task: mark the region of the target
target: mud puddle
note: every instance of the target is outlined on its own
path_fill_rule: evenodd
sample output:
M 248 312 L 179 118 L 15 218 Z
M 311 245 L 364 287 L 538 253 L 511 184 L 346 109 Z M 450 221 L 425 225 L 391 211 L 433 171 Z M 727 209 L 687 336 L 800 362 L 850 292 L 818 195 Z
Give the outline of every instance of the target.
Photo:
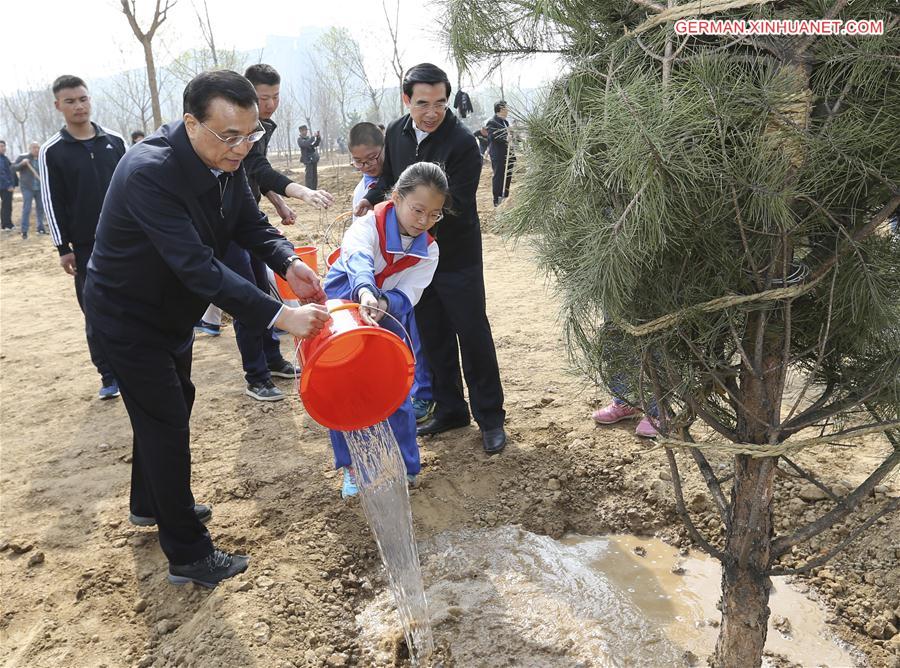
M 590 537 L 571 535 L 558 541 L 510 526 L 494 529 L 447 532 L 419 545 L 423 573 L 436 643 L 450 648 L 455 665 L 469 667 L 521 666 L 526 668 L 702 665 L 714 648 L 720 614 L 716 609 L 720 585 L 719 563 L 697 552 L 685 557 L 663 541 L 626 536 Z M 774 580 L 767 650 L 803 666 L 841 667 L 862 665 L 827 633 L 824 610 L 779 578 Z M 386 591 L 375 598 L 357 618 L 364 652 L 372 663 L 390 663 L 401 635 L 391 595 Z

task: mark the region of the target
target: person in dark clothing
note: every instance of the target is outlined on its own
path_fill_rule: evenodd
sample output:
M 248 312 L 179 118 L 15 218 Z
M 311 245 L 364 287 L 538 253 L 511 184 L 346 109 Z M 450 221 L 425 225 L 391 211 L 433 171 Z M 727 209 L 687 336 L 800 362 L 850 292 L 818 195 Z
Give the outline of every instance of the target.
M 509 138 L 508 106 L 506 102 L 501 100 L 494 104 L 495 116 L 486 123 L 489 134 L 489 145 L 493 176 L 492 181 L 493 203 L 496 208 L 509 194 L 509 189 L 516 160 Z
M 9 159 L 6 155 L 7 146 L 5 141 L 0 140 L 0 226 L 4 230 L 11 230 L 15 228 L 12 222 L 12 199 L 15 188 L 18 183 L 15 171 L 13 168 Z
M 77 76 L 63 75 L 55 80 L 52 87 L 55 108 L 63 114 L 65 126 L 42 145 L 39 155 L 39 162 L 43 203 L 52 238 L 59 254 L 59 262 L 64 271 L 73 276 L 78 303 L 84 311 L 83 293 L 87 264 L 91 254 L 102 204 L 115 168 L 125 152 L 125 141 L 120 135 L 91 122 L 91 100 L 85 82 Z M 100 399 L 111 399 L 120 395 L 116 380 L 101 349 L 94 339 L 90 322 L 86 320 L 86 336 L 91 358 L 101 377 Z
M 454 99 L 453 108 L 457 110 L 459 117 L 464 119 L 475 110 L 474 109 L 469 94 L 459 89 Z
M 39 172 L 39 158 L 40 144 L 36 142 L 31 142 L 28 153 L 20 155 L 13 164 L 13 167 L 20 176 L 20 188 L 23 199 L 21 226 L 22 237 L 27 239 L 30 222 L 30 215 L 33 204 L 36 212 L 36 229 L 39 234 L 47 234 L 44 225 L 44 211 L 41 196 L 41 180 Z
M 306 187 L 312 190 L 316 190 L 318 186 L 317 166 L 320 156 L 317 148 L 321 142 L 321 137 L 318 130 L 313 137 L 309 133 L 309 128 L 304 124 L 299 127 L 299 135 L 297 139 L 297 143 L 301 151 L 301 161 L 305 166 L 305 181 Z
M 141 130 L 135 130 L 130 134 L 132 145 L 134 145 L 144 140 L 146 136 L 145 132 Z
M 382 200 L 406 167 L 418 161 L 430 161 L 443 165 L 450 185 L 453 213 L 447 214 L 433 230 L 441 250 L 440 260 L 432 283 L 425 291 L 415 311 L 426 358 L 432 370 L 433 397 L 436 405 L 433 417 L 418 427 L 418 435 L 434 434 L 469 425 L 469 408 L 464 398 L 459 362 L 460 354 L 473 415 L 481 430 L 484 450 L 492 455 L 505 448 L 503 393 L 494 343 L 486 312 L 481 233 L 476 202 L 476 192 L 483 163 L 474 137 L 447 107 L 451 88 L 445 72 L 432 64 L 424 63 L 409 69 L 403 81 L 403 101 L 410 112 L 387 127 L 382 175 L 356 207 L 354 215 L 361 216 Z
M 485 124 L 480 129 L 473 132 L 473 134 L 479 146 L 479 153 L 483 156 L 489 148 L 489 133 Z
M 192 582 L 209 587 L 248 568 L 248 557 L 216 550 L 204 525 L 211 517 L 210 507 L 195 503 L 190 484 L 190 417 L 195 394 L 190 378 L 194 323 L 210 301 L 260 329 L 272 323 L 301 338 L 316 334 L 328 320 L 320 279 L 293 254 L 293 247 L 268 221 L 255 202 L 241 164 L 251 145 L 264 135 L 258 124 L 257 97 L 252 85 L 239 74 L 226 70 L 199 74 L 184 88 L 184 119 L 164 126 L 128 151 L 114 173 L 98 224 L 94 251 L 88 264 L 85 300 L 87 315 L 118 379 L 134 434 L 129 521 L 142 527 L 157 524 L 161 546 L 169 561 L 169 581 L 176 584 Z M 221 261 L 231 240 L 248 249 L 286 279 L 301 300 L 316 302 L 297 308 L 285 306 L 227 268 Z
M 259 141 L 254 143 L 243 163 L 251 189 L 258 204 L 263 193 L 272 202 L 284 224 L 293 224 L 296 217 L 292 209 L 286 205 L 281 196 L 298 198 L 317 208 L 328 208 L 334 199 L 327 191 L 314 191 L 295 183 L 272 167 L 267 158 L 268 144 L 277 126 L 271 117 L 278 108 L 280 92 L 280 76 L 274 68 L 265 64 L 256 64 L 246 69 L 245 76 L 255 88 L 259 101 L 259 118 L 265 133 Z M 247 385 L 245 393 L 258 401 L 276 401 L 284 399 L 284 394 L 272 381 L 272 377 L 295 379 L 301 370 L 282 356 L 279 339 L 272 329 L 259 330 L 238 319 L 234 319 L 235 337 L 240 352 Z M 264 263 L 233 242 L 225 255 L 225 265 L 246 279 L 254 283 L 263 291 L 267 291 L 269 282 Z M 209 325 L 201 320 L 197 326 L 201 328 Z

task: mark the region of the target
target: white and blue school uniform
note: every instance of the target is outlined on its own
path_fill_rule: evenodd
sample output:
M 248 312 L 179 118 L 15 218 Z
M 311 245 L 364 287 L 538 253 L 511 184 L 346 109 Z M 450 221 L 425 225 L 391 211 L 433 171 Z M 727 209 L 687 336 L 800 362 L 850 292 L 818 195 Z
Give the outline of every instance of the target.
M 375 210 L 353 222 L 344 234 L 340 257 L 330 269 L 325 279 L 324 288 L 328 299 L 347 299 L 359 302 L 359 292 L 364 288 L 387 301 L 387 312 L 399 321 L 409 334 L 415 351 L 420 348 L 417 330 L 414 323 L 414 307 L 433 278 L 438 262 L 438 245 L 427 232 L 413 238 L 402 233 L 391 200 L 376 205 Z M 398 410 L 387 419 L 399 444 L 408 474 L 415 475 L 420 471 L 419 453 L 416 441 L 416 421 L 409 395 Z M 343 434 L 337 431 L 329 431 L 337 468 L 351 465 L 350 455 Z M 405 334 L 391 318 L 385 316 L 379 324 L 405 339 Z
M 415 369 L 414 381 L 411 393 L 416 399 L 424 401 L 433 401 L 432 380 L 430 369 L 424 356 L 414 314 L 413 315 L 408 328 L 413 344 L 413 351 L 417 361 Z M 354 211 L 369 189 L 377 182 L 379 178 L 363 174 L 353 193 L 352 211 Z M 358 220 L 363 217 L 354 216 L 353 221 Z

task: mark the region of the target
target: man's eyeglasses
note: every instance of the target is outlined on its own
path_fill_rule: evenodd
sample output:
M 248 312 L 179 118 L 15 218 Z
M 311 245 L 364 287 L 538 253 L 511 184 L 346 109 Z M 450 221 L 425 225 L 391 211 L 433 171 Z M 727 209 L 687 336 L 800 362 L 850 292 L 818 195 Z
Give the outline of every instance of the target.
M 375 156 L 364 161 L 360 161 L 353 158 L 350 159 L 350 164 L 360 170 L 367 168 L 367 167 L 376 165 L 381 156 L 383 152 L 383 147 Z
M 423 111 L 432 110 L 435 112 L 440 112 L 446 110 L 449 106 L 447 100 L 430 104 L 423 101 L 419 101 L 411 105 L 417 110 Z
M 265 134 L 265 128 L 258 124 L 259 129 L 247 135 L 235 135 L 227 137 L 223 137 L 214 131 L 201 121 L 200 125 L 206 129 L 211 133 L 219 140 L 225 144 L 230 148 L 236 148 L 246 141 L 252 144 L 260 140 Z

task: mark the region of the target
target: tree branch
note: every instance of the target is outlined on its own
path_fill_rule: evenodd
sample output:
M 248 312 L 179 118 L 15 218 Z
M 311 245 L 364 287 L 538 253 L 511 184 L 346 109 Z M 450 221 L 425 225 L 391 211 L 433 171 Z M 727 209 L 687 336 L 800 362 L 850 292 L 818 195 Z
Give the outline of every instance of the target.
M 690 452 L 702 475 L 712 496 L 718 510 L 720 517 L 727 529 L 731 529 L 730 505 L 726 500 L 722 491 L 720 482 L 715 475 L 708 461 L 700 450 L 694 448 L 690 448 Z
M 828 529 L 854 511 L 856 508 L 887 475 L 900 464 L 900 450 L 894 450 L 869 477 L 852 492 L 844 498 L 844 503 L 834 508 L 816 520 L 798 529 L 794 534 L 779 538 L 773 541 L 771 553 L 773 560 L 789 551 L 793 546 L 810 539 Z
M 793 569 L 785 569 L 775 568 L 768 571 L 766 575 L 770 576 L 793 575 L 805 573 L 824 564 L 842 551 L 860 535 L 879 519 L 889 513 L 896 511 L 900 506 L 900 498 L 894 498 L 854 530 L 842 541 L 831 550 L 801 567 Z
M 829 488 L 786 456 L 784 455 L 780 458 L 784 461 L 802 477 L 825 493 L 830 499 L 836 503 L 841 504 L 842 502 L 840 498 L 832 492 L 830 488 Z
M 680 477 L 673 449 L 666 447 L 666 453 L 673 479 L 673 485 L 676 501 L 676 509 L 679 516 L 682 520 L 695 543 L 711 556 L 721 561 L 724 557 L 723 553 L 712 546 L 698 531 L 685 507 Z

